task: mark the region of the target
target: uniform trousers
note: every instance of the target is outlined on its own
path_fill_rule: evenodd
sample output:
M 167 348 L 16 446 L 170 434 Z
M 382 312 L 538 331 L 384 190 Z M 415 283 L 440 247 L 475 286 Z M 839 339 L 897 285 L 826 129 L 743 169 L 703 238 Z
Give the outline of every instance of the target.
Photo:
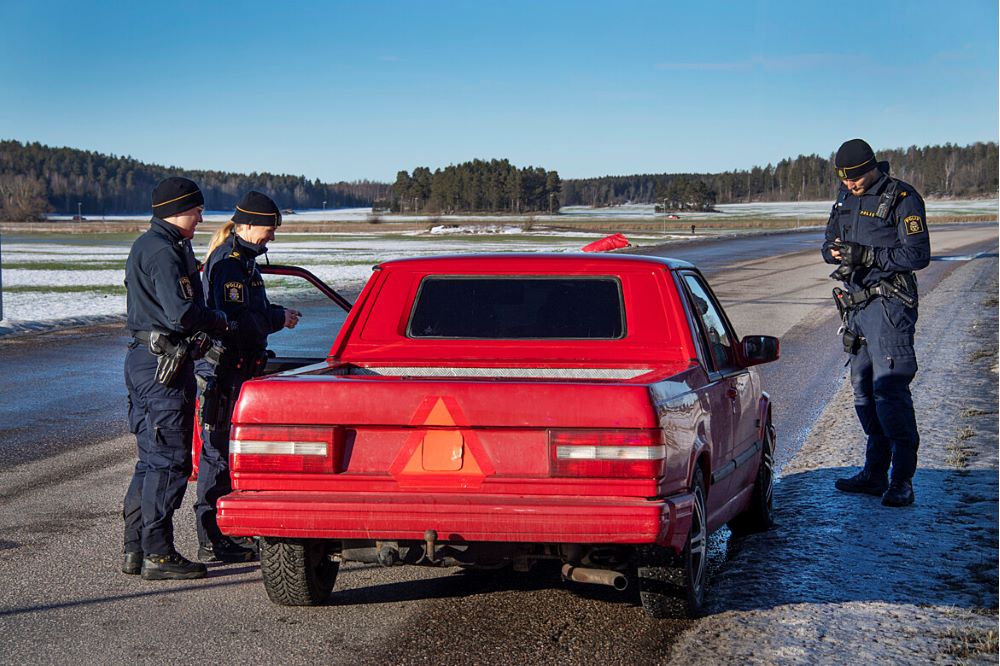
M 130 430 L 136 437 L 138 456 L 133 475 L 124 500 L 124 551 L 129 552 L 141 551 L 147 554 L 167 555 L 174 552 L 173 514 L 181 505 L 192 468 L 191 450 L 196 389 L 193 364 L 190 360 L 182 366 L 169 386 L 155 381 L 157 358 L 145 344 L 132 342 L 125 360 L 125 380 L 128 391 L 128 417 Z
M 877 297 L 850 311 L 847 325 L 851 330 L 865 338 L 865 342 L 850 359 L 851 374 L 856 412 L 867 438 L 865 469 L 871 474 L 884 477 L 892 466 L 892 480 L 906 481 L 911 479 L 916 469 L 919 438 L 909 385 L 915 376 L 917 365 L 913 343 L 918 309 L 905 306 L 896 298 Z
M 202 446 L 199 462 L 197 488 L 197 498 L 194 508 L 196 516 L 196 525 L 200 544 L 206 547 L 225 539 L 218 526 L 216 506 L 219 499 L 233 490 L 229 463 L 231 420 L 233 410 L 246 376 L 234 369 L 221 365 L 216 372 L 216 379 L 221 404 L 216 426 L 212 430 L 202 429 Z

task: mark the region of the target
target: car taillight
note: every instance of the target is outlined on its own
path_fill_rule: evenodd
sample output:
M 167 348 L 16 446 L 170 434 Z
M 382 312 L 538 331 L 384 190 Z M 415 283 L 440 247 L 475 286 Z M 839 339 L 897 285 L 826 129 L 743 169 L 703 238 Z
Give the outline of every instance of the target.
M 657 478 L 663 476 L 666 448 L 661 439 L 660 431 L 635 429 L 629 430 L 549 430 L 550 466 L 550 475 L 563 477 Z
M 231 471 L 236 472 L 280 472 L 329 473 L 342 471 L 337 468 L 341 459 L 343 437 L 340 428 L 307 426 L 268 426 L 240 425 L 234 427 L 230 439 Z

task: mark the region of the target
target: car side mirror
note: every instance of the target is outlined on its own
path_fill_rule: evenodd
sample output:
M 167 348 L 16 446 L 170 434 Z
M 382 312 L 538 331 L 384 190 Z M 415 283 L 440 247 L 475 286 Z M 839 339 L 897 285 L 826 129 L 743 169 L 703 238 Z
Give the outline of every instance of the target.
M 744 367 L 771 362 L 777 360 L 780 355 L 780 343 L 777 337 L 761 335 L 754 336 L 746 336 L 742 339 L 739 347 L 741 354 L 740 362 Z

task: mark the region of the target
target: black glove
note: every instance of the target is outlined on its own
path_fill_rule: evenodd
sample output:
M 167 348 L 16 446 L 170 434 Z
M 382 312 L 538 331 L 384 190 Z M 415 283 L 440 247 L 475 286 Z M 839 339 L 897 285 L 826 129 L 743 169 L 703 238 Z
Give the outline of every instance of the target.
M 869 267 L 873 265 L 875 252 L 873 247 L 848 241 L 842 241 L 839 248 L 842 256 L 841 265 L 850 269 L 865 267 Z
M 216 333 L 222 333 L 234 330 L 235 326 L 235 322 L 230 321 L 224 311 L 220 310 L 210 310 L 211 316 L 211 321 L 210 325 L 206 330 Z

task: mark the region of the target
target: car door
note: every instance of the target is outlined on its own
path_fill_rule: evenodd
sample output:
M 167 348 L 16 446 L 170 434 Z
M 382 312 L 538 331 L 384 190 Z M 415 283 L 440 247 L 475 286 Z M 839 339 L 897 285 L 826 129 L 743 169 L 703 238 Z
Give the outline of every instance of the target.
M 739 364 L 736 349 L 737 339 L 725 314 L 704 278 L 695 271 L 684 271 L 680 274 L 697 332 L 696 338 L 700 349 L 700 355 L 709 377 L 709 385 L 705 388 L 712 412 L 712 467 L 709 511 L 720 509 L 739 488 L 735 483 L 740 474 L 734 474 L 739 466 L 738 457 L 747 445 L 744 441 L 748 435 L 748 418 L 751 431 L 755 414 L 753 400 L 753 384 L 750 372 Z
M 338 332 L 334 327 L 340 324 L 332 314 L 330 308 L 316 310 L 320 320 L 308 311 L 295 330 L 287 332 L 280 336 L 273 336 L 268 341 L 269 348 L 274 350 L 265 367 L 264 374 L 272 374 L 320 362 L 326 359 L 326 351 Z M 299 267 L 273 264 L 258 265 L 258 269 L 262 275 L 277 276 L 281 278 L 299 278 L 307 282 L 326 298 L 334 309 L 349 313 L 352 307 L 352 303 L 308 270 Z M 308 345 L 288 344 L 288 341 L 304 338 L 309 327 L 319 327 L 320 345 Z M 270 300 L 286 305 L 281 298 L 272 296 Z M 275 290 L 269 288 L 269 295 Z M 314 302 L 315 298 L 307 297 Z
M 269 340 L 269 358 L 262 374 L 267 375 L 323 362 L 327 355 L 312 351 L 329 349 L 330 342 L 336 337 L 335 321 L 318 321 L 314 323 L 307 316 L 304 327 L 301 321 L 296 330 L 302 329 L 313 324 L 322 327 L 319 333 L 322 341 L 319 346 L 313 345 L 307 347 L 311 355 L 303 355 L 301 347 L 294 345 L 287 347 L 291 352 L 280 349 L 276 353 L 272 351 L 272 340 Z M 352 303 L 308 270 L 299 267 L 273 264 L 258 265 L 258 270 L 262 275 L 301 278 L 310 284 L 336 307 L 346 313 L 352 309 Z M 192 450 L 193 466 L 189 480 L 193 481 L 197 479 L 202 441 L 202 428 L 199 419 L 198 403 L 196 402 L 194 431 L 192 441 Z M 290 331 L 290 337 L 295 337 L 296 331 Z M 282 303 L 291 307 L 292 303 Z M 275 297 L 275 301 L 284 300 Z

